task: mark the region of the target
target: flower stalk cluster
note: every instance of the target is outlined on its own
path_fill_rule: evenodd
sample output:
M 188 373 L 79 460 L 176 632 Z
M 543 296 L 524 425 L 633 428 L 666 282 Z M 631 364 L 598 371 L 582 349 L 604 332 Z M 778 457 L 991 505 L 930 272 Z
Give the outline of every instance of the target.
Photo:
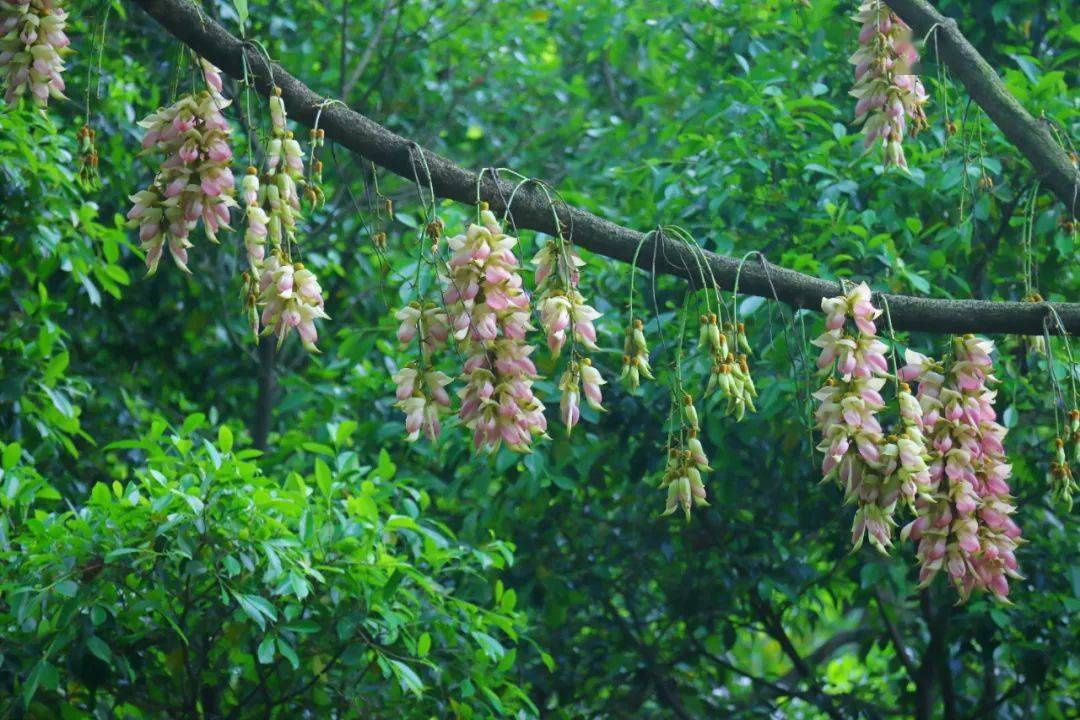
M 253 332 L 258 335 L 276 334 L 279 348 L 291 331 L 296 330 L 303 346 L 311 352 L 318 352 L 316 320 L 328 318 L 321 286 L 313 272 L 292 258 L 292 249 L 296 241 L 296 230 L 301 217 L 299 188 L 304 182 L 303 150 L 287 128 L 287 115 L 280 88 L 274 88 L 269 97 L 272 132 L 266 148 L 265 173 L 261 180 L 257 169 L 250 166 L 240 183 L 240 197 L 245 207 L 246 225 L 244 236 L 245 252 L 251 272 L 244 275 L 249 278 L 245 301 Z
M 921 81 L 910 69 L 919 58 L 911 39 L 911 29 L 881 0 L 864 0 L 853 19 L 861 25 L 858 49 L 849 60 L 855 67 L 855 83 L 850 95 L 857 98 L 855 113 L 857 122 L 864 123 L 864 145 L 868 148 L 877 144 L 884 150 L 884 166 L 897 166 L 906 170 L 907 164 L 902 144 L 905 135 L 913 135 L 926 126 L 925 106 L 928 97 Z
M 716 314 L 709 314 L 700 316 L 699 347 L 710 353 L 712 365 L 705 393 L 706 397 L 716 391 L 727 400 L 725 414 L 741 422 L 747 410 L 756 412 L 754 401 L 758 394 L 750 373 L 748 358 L 751 351 L 743 323 L 725 323 L 723 333 Z M 729 336 L 733 343 L 729 345 Z
M 84 188 L 92 190 L 101 187 L 98 169 L 99 163 L 99 156 L 95 143 L 96 131 L 85 123 L 77 132 L 76 137 L 79 147 L 79 181 Z
M 461 399 L 459 415 L 465 426 L 472 430 L 474 447 L 493 452 L 503 443 L 515 451 L 528 452 L 534 437 L 546 435 L 545 407 L 534 395 L 532 385 L 538 373 L 530 356 L 533 349 L 524 339 L 530 326 L 530 299 L 522 284 L 518 260 L 513 251 L 518 239 L 505 234 L 493 213 L 484 206 L 480 224 L 471 224 L 464 233 L 446 239 L 452 254 L 444 279 L 443 297 L 451 331 L 463 347 L 466 355 L 462 378 L 466 385 L 457 393 Z
M 681 407 L 677 410 L 680 423 L 679 433 L 669 448 L 667 464 L 661 479 L 661 488 L 667 490 L 665 509 L 661 516 L 668 516 L 681 509 L 688 522 L 693 507 L 709 507 L 706 490 L 703 484 L 702 473 L 711 470 L 708 458 L 699 439 L 700 429 L 697 412 L 691 396 L 684 393 L 681 399 Z
M 1007 480 L 1011 474 L 1002 443 L 1007 430 L 997 422 L 993 405 L 996 393 L 987 386 L 994 381 L 991 356 L 993 343 L 968 335 L 952 340 L 952 358 L 948 367 L 910 351 L 899 374 L 902 379 L 919 381 L 919 400 L 930 453 L 930 491 L 916 499 L 916 518 L 902 529 L 901 536 L 916 541 L 922 587 L 928 584 L 944 569 L 963 601 L 976 589 L 986 590 L 1005 600 L 1009 592 L 1008 578 L 1020 578 L 1015 553 L 1022 532 L 1010 516 L 1015 512 Z
M 890 442 L 884 434 L 877 414 L 886 407 L 881 393 L 888 370 L 885 354 L 886 346 L 877 338 L 875 320 L 882 312 L 871 303 L 871 291 L 863 282 L 842 296 L 822 299 L 822 308 L 826 315 L 826 331 L 812 342 L 822 349 L 816 365 L 827 375 L 824 385 L 813 395 L 820 402 L 815 414 L 816 425 L 823 437 L 818 449 L 824 453 L 822 468 L 825 481 L 836 480 L 844 491 L 845 504 L 857 504 L 852 531 L 853 543 L 857 549 L 866 538 L 881 552 L 887 553 L 892 544 L 893 515 L 901 492 L 897 470 L 900 451 L 895 441 Z
M 433 368 L 433 354 L 447 344 L 450 332 L 448 317 L 442 309 L 430 302 L 424 306 L 414 300 L 395 314 L 400 323 L 397 333 L 397 338 L 402 348 L 408 347 L 414 340 L 418 340 L 420 351 L 420 363 L 411 363 L 393 376 L 397 400 L 395 406 L 405 413 L 406 440 L 412 442 L 418 439 L 421 433 L 431 441 L 436 441 L 441 432 L 441 417 L 450 409 L 450 397 L 446 387 L 453 381 L 449 376 Z
M 300 262 L 291 263 L 279 249 L 274 249 L 260 267 L 259 291 L 258 304 L 262 307 L 261 320 L 264 335 L 274 334 L 278 337 L 277 346 L 281 346 L 289 332 L 296 330 L 304 347 L 311 352 L 318 352 L 316 345 L 318 335 L 314 320 L 330 318 L 325 311 L 322 289 L 313 273 Z
M 649 352 L 644 333 L 644 323 L 639 319 L 634 319 L 627 329 L 620 378 L 632 392 L 640 386 L 642 377 L 650 380 L 654 379 L 649 361 Z
M 579 289 L 580 270 L 585 264 L 568 240 L 559 232 L 532 259 L 539 298 L 537 302 L 541 327 L 545 334 L 548 347 L 554 357 L 558 357 L 568 338 L 571 339 L 571 358 L 559 382 L 560 396 L 560 416 L 569 433 L 580 420 L 580 404 L 582 389 L 589 407 L 603 412 L 601 385 L 606 384 L 599 372 L 581 352 L 579 348 L 591 351 L 597 350 L 595 320 L 602 315 L 588 304 Z
M 62 75 L 64 68 L 62 57 L 71 42 L 65 33 L 67 14 L 61 0 L 0 0 L 0 70 L 3 74 L 6 103 L 13 104 L 28 94 L 38 107 L 46 107 L 50 98 L 64 99 L 65 84 Z
M 127 216 L 130 227 L 138 226 L 149 274 L 155 273 L 166 243 L 175 263 L 186 273 L 191 232 L 202 219 L 207 238 L 215 243 L 218 230 L 229 227 L 229 209 L 234 206 L 234 178 L 229 165 L 232 155 L 230 145 L 230 127 L 220 111 L 230 103 L 221 96 L 221 77 L 217 69 L 201 58 L 200 65 L 208 90 L 186 94 L 170 106 L 158 110 L 139 123 L 146 131 L 142 144 L 145 153 L 157 153 L 164 158 L 151 185 L 129 198 L 135 203 Z

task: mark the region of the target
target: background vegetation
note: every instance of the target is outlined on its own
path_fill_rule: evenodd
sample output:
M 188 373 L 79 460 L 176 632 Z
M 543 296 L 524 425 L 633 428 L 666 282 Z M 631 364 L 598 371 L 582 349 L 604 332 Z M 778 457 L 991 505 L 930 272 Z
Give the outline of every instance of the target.
M 1023 338 L 1001 337 L 999 410 L 1007 423 L 1025 544 L 1011 607 L 978 597 L 960 607 L 942 582 L 918 592 L 910 545 L 884 558 L 868 547 L 852 554 L 840 490 L 820 485 L 807 423 L 805 343 L 822 321 L 753 297 L 740 300 L 755 350 L 759 411 L 738 425 L 703 407 L 712 507 L 690 522 L 658 520 L 666 390 L 650 383 L 634 394 L 608 384 L 606 415 L 589 414 L 569 441 L 558 431 L 532 455 L 475 456 L 457 427 L 438 445 L 404 443 L 389 376 L 406 359 L 393 344 L 391 308 L 407 302 L 422 210 L 415 190 L 341 150 L 325 149 L 328 205 L 307 220 L 302 253 L 325 287 L 329 314 L 318 357 L 291 341 L 277 354 L 248 340 L 238 296 L 244 251 L 235 235 L 193 250 L 190 278 L 168 264 L 147 280 L 134 234 L 121 226 L 129 195 L 151 177 L 134 122 L 192 85 L 191 62 L 180 45 L 126 2 L 71 2 L 73 47 L 67 75 L 70 101 L 52 105 L 48 119 L 26 107 L 0 110 L 0 688 L 0 716 L 48 718 L 547 717 L 818 717 L 1065 718 L 1080 715 L 1080 524 L 1049 498 L 1046 476 L 1055 422 L 1053 385 L 1078 370 L 1034 352 Z M 924 48 L 931 129 L 906 147 L 912 174 L 882 173 L 853 126 L 848 57 L 855 47 L 854 3 L 828 0 L 670 4 L 427 0 L 252 2 L 245 32 L 308 84 L 469 167 L 506 166 L 554 183 L 568 201 L 630 227 L 681 224 L 708 249 L 738 256 L 755 249 L 785 267 L 907 294 L 1005 299 L 1024 296 L 1023 257 L 1035 260 L 1038 291 L 1051 300 L 1078 300 L 1075 236 L 1059 203 L 1037 190 L 1031 169 Z M 1024 105 L 1075 135 L 1080 30 L 1068 1 L 1000 0 L 982 3 L 942 2 Z M 589 256 L 583 284 L 605 316 L 598 365 L 617 376 L 630 277 L 629 267 Z M 101 154 L 102 188 L 88 192 L 77 184 L 76 141 L 88 100 Z M 645 304 L 672 341 L 685 283 L 659 277 Z M 266 103 L 229 84 L 237 130 L 268 127 Z M 204 10 L 239 33 L 235 4 L 205 2 Z M 445 204 L 438 211 L 453 230 L 472 208 Z M 553 366 L 543 353 L 541 395 L 554 398 Z M 375 179 L 397 209 L 392 221 L 377 210 Z M 916 335 L 901 340 L 927 352 L 945 339 Z M 390 248 L 377 253 L 370 237 L 384 228 Z M 671 361 L 654 333 L 659 367 Z

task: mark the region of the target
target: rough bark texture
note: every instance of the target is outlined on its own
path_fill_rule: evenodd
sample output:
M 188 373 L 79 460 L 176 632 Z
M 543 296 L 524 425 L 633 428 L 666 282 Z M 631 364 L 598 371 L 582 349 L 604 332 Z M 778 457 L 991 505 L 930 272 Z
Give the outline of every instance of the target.
M 264 55 L 253 45 L 246 45 L 186 0 L 133 0 L 178 39 L 230 75 L 241 79 L 245 52 L 251 78 L 257 90 L 266 95 L 274 85 L 280 87 L 290 117 L 310 128 L 321 105 L 320 126 L 331 140 L 409 181 L 429 182 L 423 161 L 430 170 L 430 182 L 438 196 L 468 203 L 476 202 L 477 175 L 393 132 L 337 102 L 330 103 L 278 65 L 269 66 Z M 885 294 L 895 329 L 947 333 L 981 332 L 992 333 L 1041 334 L 1050 310 L 1047 304 L 934 299 Z M 671 239 L 644 234 L 567 205 L 557 208 L 563 226 L 572 228 L 573 243 L 599 254 L 631 264 L 640 244 L 638 267 L 677 276 L 701 283 L 697 262 L 691 249 Z M 840 284 L 771 265 L 760 259 L 746 262 L 739 277 L 739 292 L 783 301 L 800 308 L 820 309 L 821 298 L 841 294 Z M 557 230 L 545 194 L 535 186 L 525 186 L 514 195 L 513 216 L 517 226 L 551 234 Z M 503 210 L 514 186 L 485 173 L 478 194 L 497 211 Z M 733 289 L 740 261 L 730 257 L 704 253 L 720 289 Z M 1069 333 L 1080 333 L 1080 303 L 1059 303 L 1054 306 Z
M 979 104 L 1003 133 L 1027 158 L 1044 184 L 1050 188 L 1074 217 L 1080 207 L 1080 172 L 1067 153 L 1054 138 L 1046 121 L 1034 118 L 1009 92 L 994 70 L 962 34 L 955 20 L 943 15 L 926 0 L 886 0 L 889 7 L 907 23 L 920 38 L 934 32 L 941 57 L 950 70 L 963 84 L 975 102 Z M 935 43 L 932 34 L 927 45 Z

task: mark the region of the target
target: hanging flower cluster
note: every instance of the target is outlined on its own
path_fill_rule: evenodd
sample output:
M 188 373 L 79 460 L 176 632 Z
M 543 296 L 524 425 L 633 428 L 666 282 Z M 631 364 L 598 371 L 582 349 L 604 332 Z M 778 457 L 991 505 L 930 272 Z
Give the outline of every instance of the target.
M 1022 532 L 1010 516 L 1015 512 L 1007 481 L 1011 473 L 1002 442 L 1007 430 L 997 422 L 993 405 L 996 393 L 986 386 L 995 381 L 992 370 L 993 343 L 968 335 L 952 341 L 952 359 L 947 369 L 916 353 L 907 353 L 907 365 L 898 372 L 902 378 L 919 381 L 920 403 L 930 448 L 930 493 L 916 501 L 917 517 L 903 529 L 901 536 L 918 542 L 917 554 L 921 565 L 920 584 L 927 585 L 943 568 L 963 600 L 975 589 L 988 590 L 1001 599 L 1008 597 L 1008 577 L 1020 578 L 1015 553 Z
M 1054 440 L 1054 459 L 1050 465 L 1050 476 L 1052 489 L 1054 497 L 1066 507 L 1068 512 L 1072 511 L 1074 494 L 1079 488 L 1076 482 L 1066 448 L 1067 441 L 1057 436 Z M 1073 409 L 1067 414 L 1067 439 L 1071 443 L 1073 459 L 1080 463 L 1080 410 Z
M 622 370 L 620 378 L 630 390 L 635 390 L 640 386 L 641 378 L 654 379 L 649 361 L 649 354 L 644 332 L 644 323 L 640 320 L 635 318 L 627 329 L 622 360 Z
M 689 522 L 692 507 L 707 507 L 706 491 L 702 479 L 701 473 L 711 470 L 708 459 L 698 436 L 700 432 L 698 416 L 691 396 L 684 393 L 681 399 L 681 406 L 678 410 L 680 422 L 679 431 L 673 445 L 669 448 L 667 464 L 661 480 L 661 487 L 667 490 L 666 506 L 662 516 L 668 516 L 681 509 Z
M 744 323 L 724 323 L 725 332 L 721 332 L 720 322 L 715 314 L 700 316 L 699 347 L 710 353 L 712 364 L 705 394 L 709 395 L 715 391 L 728 401 L 725 413 L 740 422 L 747 411 L 757 412 L 753 401 L 758 393 L 750 374 L 748 359 L 751 349 L 746 336 Z M 734 346 L 729 345 L 729 334 L 734 341 Z M 733 349 L 741 351 L 739 355 L 734 354 Z
M 274 249 L 296 241 L 296 229 L 301 217 L 300 188 L 304 183 L 304 155 L 299 143 L 287 128 L 287 115 L 280 88 L 275 87 L 270 94 L 271 136 L 267 145 L 265 161 L 266 171 L 261 183 L 254 168 L 248 169 L 249 185 L 245 189 L 245 199 L 248 203 L 249 216 L 254 215 L 256 222 L 265 217 L 266 238 Z M 253 260 L 251 246 L 248 243 L 249 261 Z M 255 212 L 250 209 L 257 204 L 262 212 Z M 257 202 L 249 202 L 253 197 Z
M 419 372 L 413 363 L 394 374 L 393 379 L 395 384 L 397 401 L 394 405 L 405 413 L 406 439 L 411 442 L 417 440 L 422 432 L 431 441 L 435 441 L 441 433 L 441 416 L 450 408 L 450 398 L 446 388 L 452 381 L 450 377 L 441 371 L 430 369 Z
M 79 180 L 85 189 L 98 189 L 101 184 L 98 170 L 99 162 L 99 155 L 95 144 L 96 131 L 85 123 L 75 135 L 79 145 Z
M 458 393 L 461 400 L 459 415 L 464 424 L 472 430 L 475 447 L 494 452 L 502 443 L 519 452 L 528 452 L 534 437 L 546 433 L 544 406 L 534 395 L 532 385 L 537 375 L 535 365 L 529 357 L 533 349 L 524 339 L 530 326 L 530 299 L 522 284 L 517 258 L 513 252 L 518 240 L 505 234 L 493 213 L 485 207 L 481 213 L 481 224 L 470 225 L 465 233 L 447 239 L 452 254 L 444 280 L 443 299 L 449 314 L 449 323 L 455 338 L 462 343 L 466 356 L 462 378 L 466 384 Z
M 258 305 L 263 307 L 260 319 L 264 334 L 277 334 L 279 348 L 290 330 L 296 329 L 304 347 L 312 352 L 318 352 L 316 345 L 318 335 L 314 320 L 330 318 L 325 311 L 321 288 L 314 274 L 301 263 L 292 263 L 276 248 L 260 266 Z
M 152 185 L 130 197 L 134 204 L 127 216 L 130 226 L 140 227 L 140 237 L 150 275 L 156 271 L 165 243 L 177 265 L 187 273 L 189 237 L 201 218 L 208 238 L 215 243 L 217 230 L 229 227 L 229 208 L 234 207 L 234 178 L 229 165 L 232 154 L 229 144 L 230 127 L 220 111 L 230 103 L 221 96 L 221 78 L 216 68 L 200 58 L 202 72 L 209 89 L 195 94 L 186 94 L 169 107 L 158 110 L 139 123 L 146 131 L 142 144 L 145 152 L 154 152 L 164 157 Z
M 887 443 L 877 415 L 886 406 L 881 393 L 888 370 L 885 354 L 886 346 L 877 338 L 875 320 L 881 313 L 871 302 L 871 292 L 864 282 L 842 296 L 823 299 L 822 308 L 826 315 L 826 331 L 812 342 L 822 349 L 817 365 L 830 376 L 814 396 L 820 403 L 814 417 L 823 441 L 818 447 L 825 455 L 822 468 L 825 480 L 836 479 L 845 493 L 845 503 L 857 504 L 852 532 L 854 545 L 859 548 L 866 537 L 880 551 L 887 552 L 892 543 L 893 516 L 900 493 L 900 483 L 895 471 L 898 449 L 894 443 Z M 854 331 L 847 328 L 847 319 L 853 320 Z
M 539 298 L 537 302 L 542 326 L 546 336 L 548 346 L 554 356 L 558 357 L 570 333 L 575 342 L 590 350 L 596 350 L 596 331 L 594 321 L 602 315 L 587 303 L 578 289 L 580 274 L 579 268 L 584 266 L 584 262 L 566 239 L 560 235 L 548 242 L 532 259 L 532 264 L 537 267 L 535 277 Z
M 559 381 L 559 388 L 561 393 L 560 406 L 560 416 L 569 433 L 580 420 L 580 402 L 582 391 L 589 406 L 598 411 L 603 411 L 601 386 L 606 384 L 599 371 L 593 366 L 588 358 L 575 359 L 571 360 Z
M 583 261 L 566 238 L 559 232 L 534 256 L 532 262 L 536 267 L 536 277 L 540 323 L 553 356 L 558 357 L 568 338 L 572 340 L 572 357 L 559 382 L 561 417 L 569 432 L 580 420 L 580 399 L 582 388 L 589 406 L 603 412 L 601 385 L 606 384 L 599 372 L 586 358 L 582 358 L 579 347 L 592 351 L 597 350 L 595 321 L 602 315 L 588 304 L 578 288 Z
M 266 172 L 261 182 L 256 168 L 250 166 L 240 183 L 241 199 L 245 206 L 247 224 L 244 236 L 245 251 L 251 272 L 246 274 L 245 304 L 254 334 L 276 334 L 280 347 L 291 330 L 296 330 L 304 347 L 312 352 L 318 352 L 316 345 L 318 336 L 315 319 L 328 319 L 321 287 L 315 275 L 301 263 L 292 261 L 292 252 L 301 215 L 299 187 L 304 183 L 303 151 L 286 126 L 287 116 L 280 88 L 274 88 L 269 97 L 272 132 L 266 148 Z
M 395 316 L 401 323 L 397 332 L 397 337 L 402 347 L 406 347 L 419 337 L 420 359 L 419 367 L 414 362 L 393 375 L 397 400 L 395 405 L 405 413 L 406 439 L 411 442 L 417 440 L 422 432 L 430 441 L 435 441 L 441 433 L 441 418 L 450 408 L 450 396 L 445 388 L 453 381 L 444 373 L 433 368 L 432 355 L 447 343 L 449 336 L 448 317 L 442 309 L 430 303 L 423 307 L 417 302 L 413 302 L 397 312 Z
M 0 69 L 3 73 L 6 88 L 5 101 L 10 105 L 28 93 L 40 108 L 47 106 L 49 98 L 64 99 L 65 84 L 62 76 L 64 65 L 61 57 L 70 43 L 65 31 L 67 15 L 60 0 L 0 0 Z
M 864 0 L 854 18 L 861 26 L 859 37 L 860 46 L 849 61 L 855 65 L 855 84 L 850 94 L 858 99 L 855 110 L 856 122 L 864 122 L 864 145 L 869 148 L 877 144 L 884 149 L 884 164 L 907 168 L 902 142 L 906 134 L 913 135 L 926 126 L 924 106 L 928 97 L 921 81 L 910 69 L 919 58 L 911 39 L 911 29 L 881 0 Z

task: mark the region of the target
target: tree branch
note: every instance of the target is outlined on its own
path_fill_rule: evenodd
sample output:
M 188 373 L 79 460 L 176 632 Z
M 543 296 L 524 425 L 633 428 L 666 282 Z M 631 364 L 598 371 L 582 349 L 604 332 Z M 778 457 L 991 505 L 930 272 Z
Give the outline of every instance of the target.
M 278 65 L 270 69 L 264 56 L 251 44 L 246 45 L 187 0 L 133 0 L 177 39 L 234 77 L 243 77 L 244 59 L 258 91 L 266 95 L 277 84 L 291 116 L 310 128 L 324 99 Z M 477 199 L 478 176 L 336 102 L 323 107 L 320 126 L 333 141 L 411 182 L 415 176 L 427 182 L 423 159 L 430 169 L 430 181 L 438 196 L 472 204 Z M 921 298 L 901 295 L 886 295 L 895 329 L 947 333 L 963 332 L 1041 334 L 1050 309 L 1047 303 L 1001 302 Z M 562 227 L 573 227 L 573 241 L 584 249 L 631 264 L 640 245 L 639 266 L 688 279 L 700 280 L 695 252 L 671 238 L 638 232 L 569 206 L 558 207 Z M 841 294 L 841 284 L 778 267 L 763 260 L 742 265 L 737 259 L 706 252 L 704 256 L 720 289 L 734 289 L 737 275 L 741 292 L 779 300 L 800 308 L 819 309 L 822 298 Z M 551 234 L 557 232 L 550 207 L 542 189 L 530 184 L 517 192 L 512 214 L 517 226 Z M 514 186 L 485 173 L 478 195 L 497 211 L 503 210 Z M 1057 303 L 1053 305 L 1069 333 L 1080 333 L 1080 303 Z
M 959 78 L 971 96 L 1005 135 L 1031 163 L 1042 182 L 1050 188 L 1074 217 L 1080 207 L 1080 173 L 1067 152 L 1052 135 L 1047 121 L 1035 118 L 1010 94 L 998 75 L 961 32 L 956 21 L 943 15 L 926 0 L 886 0 L 887 4 L 921 37 L 936 31 L 936 43 L 942 59 L 955 76 Z

